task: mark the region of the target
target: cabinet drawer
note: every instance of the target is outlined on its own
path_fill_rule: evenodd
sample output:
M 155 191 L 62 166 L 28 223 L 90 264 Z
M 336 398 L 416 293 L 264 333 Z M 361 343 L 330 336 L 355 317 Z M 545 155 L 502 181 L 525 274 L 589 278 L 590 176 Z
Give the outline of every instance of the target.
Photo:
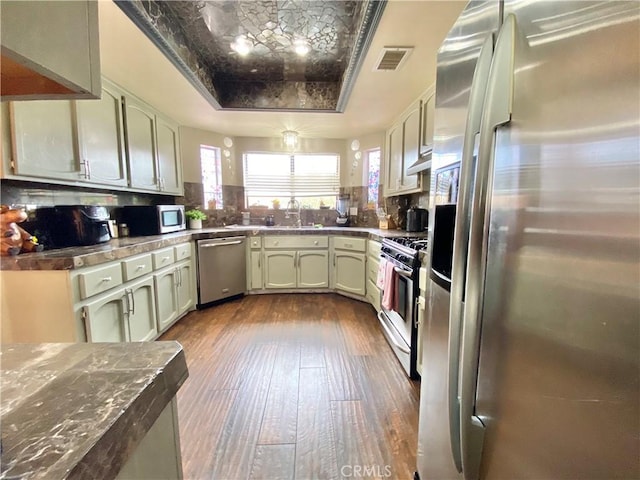
M 150 272 L 153 270 L 151 254 L 146 254 L 144 255 L 135 257 L 128 259 L 122 261 L 122 267 L 124 279 L 126 281 L 132 280 Z
M 381 307 L 381 293 L 375 284 L 376 283 L 369 280 L 368 279 L 366 287 L 366 297 L 369 302 L 376 310 L 376 311 L 380 311 Z
M 175 259 L 177 261 L 183 260 L 187 258 L 190 258 L 192 254 L 191 243 L 187 243 L 179 245 L 178 245 L 174 247 Z
M 368 253 L 371 257 L 375 258 L 379 258 L 381 249 L 381 243 L 373 240 L 368 240 Z
M 153 261 L 153 268 L 156 270 L 162 268 L 175 262 L 174 250 L 173 247 L 169 247 L 157 251 L 152 253 Z
M 379 265 L 379 261 L 376 259 L 375 261 L 373 258 L 369 257 L 367 261 L 367 278 L 375 284 L 377 280 L 377 276 Z
M 84 299 L 102 292 L 106 291 L 123 283 L 122 268 L 120 262 L 100 267 L 84 273 L 79 273 L 78 278 L 81 298 Z
M 250 237 L 249 242 L 251 249 L 260 249 L 262 246 L 262 237 Z
M 334 237 L 334 248 L 353 251 L 364 252 L 366 251 L 366 243 L 367 239 L 354 237 Z
M 268 236 L 264 238 L 264 244 L 265 248 L 287 248 L 291 249 L 308 248 L 328 248 L 328 236 L 308 235 L 310 236 Z

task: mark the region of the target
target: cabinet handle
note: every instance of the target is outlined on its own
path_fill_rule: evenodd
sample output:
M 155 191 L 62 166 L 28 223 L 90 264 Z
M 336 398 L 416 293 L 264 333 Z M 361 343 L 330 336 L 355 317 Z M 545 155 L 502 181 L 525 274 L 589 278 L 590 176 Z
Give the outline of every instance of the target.
M 85 179 L 89 179 L 90 177 L 90 165 L 88 160 L 86 159 L 82 159 L 84 160 L 80 161 L 80 166 L 83 167 L 84 167 L 84 173 L 80 175 L 83 175 Z
M 258 265 L 257 263 L 258 268 L 261 268 L 261 256 L 259 253 L 258 260 Z
M 112 281 L 112 277 L 110 276 L 108 277 L 103 277 L 101 280 L 101 282 L 106 282 L 104 283 L 110 282 Z
M 135 309 L 136 311 L 135 304 L 135 298 L 133 294 L 133 291 L 131 288 L 127 289 L 128 293 L 129 294 L 131 298 L 131 314 L 134 315 L 135 315 Z
M 123 314 L 121 319 L 122 321 L 122 330 L 125 337 L 125 341 L 131 341 L 131 332 L 129 318 L 130 313 L 131 309 L 130 310 L 129 296 L 128 289 L 125 289 L 125 293 L 124 298 L 126 298 L 126 312 L 123 308 Z M 124 308 L 124 299 L 122 302 Z
M 333 259 L 333 265 L 335 268 L 336 264 L 336 255 L 334 252 Z
M 314 245 L 318 245 L 319 243 L 316 239 L 314 242 Z
M 146 266 L 145 264 L 141 264 L 136 267 L 136 271 L 139 271 L 145 268 Z
M 183 283 L 182 269 L 180 268 L 178 268 L 179 282 L 179 286 L 182 287 Z
M 343 245 L 347 248 L 353 248 L 353 244 L 347 243 L 346 243 Z
M 166 257 L 162 257 L 162 261 L 164 262 L 169 260 L 171 258 L 168 256 L 164 256 Z

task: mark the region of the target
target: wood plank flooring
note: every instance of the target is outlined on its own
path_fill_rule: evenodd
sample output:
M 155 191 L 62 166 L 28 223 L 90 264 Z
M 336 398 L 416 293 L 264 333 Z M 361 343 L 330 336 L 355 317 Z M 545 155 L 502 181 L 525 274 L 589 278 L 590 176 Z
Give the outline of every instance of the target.
M 178 393 L 178 403 L 184 478 L 190 480 L 210 479 L 221 480 L 288 480 L 362 478 L 412 479 L 415 468 L 418 420 L 419 384 L 408 379 L 385 341 L 373 309 L 370 305 L 333 294 L 287 294 L 250 296 L 189 314 L 162 336 L 160 340 L 178 340 L 185 349 L 190 376 Z

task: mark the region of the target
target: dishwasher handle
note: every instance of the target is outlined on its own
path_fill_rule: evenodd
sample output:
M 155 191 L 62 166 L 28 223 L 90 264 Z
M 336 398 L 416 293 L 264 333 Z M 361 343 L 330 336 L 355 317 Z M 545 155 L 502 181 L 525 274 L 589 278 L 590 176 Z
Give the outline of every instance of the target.
M 229 238 L 216 239 L 212 240 L 200 241 L 199 240 L 198 245 L 199 248 L 206 248 L 224 246 L 233 245 L 237 245 L 243 243 L 246 237 L 242 237 L 236 240 L 233 236 Z

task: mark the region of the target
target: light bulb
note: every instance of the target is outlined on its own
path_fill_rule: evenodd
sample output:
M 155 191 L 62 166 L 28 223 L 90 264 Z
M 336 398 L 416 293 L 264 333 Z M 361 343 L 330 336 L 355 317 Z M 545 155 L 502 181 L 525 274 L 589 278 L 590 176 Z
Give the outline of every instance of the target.
M 245 56 L 250 53 L 253 48 L 253 43 L 247 38 L 243 35 L 239 35 L 230 46 L 236 52 L 241 56 Z
M 299 39 L 294 41 L 294 50 L 297 55 L 301 56 L 305 56 L 309 53 L 310 49 L 310 48 L 306 41 L 302 39 Z

